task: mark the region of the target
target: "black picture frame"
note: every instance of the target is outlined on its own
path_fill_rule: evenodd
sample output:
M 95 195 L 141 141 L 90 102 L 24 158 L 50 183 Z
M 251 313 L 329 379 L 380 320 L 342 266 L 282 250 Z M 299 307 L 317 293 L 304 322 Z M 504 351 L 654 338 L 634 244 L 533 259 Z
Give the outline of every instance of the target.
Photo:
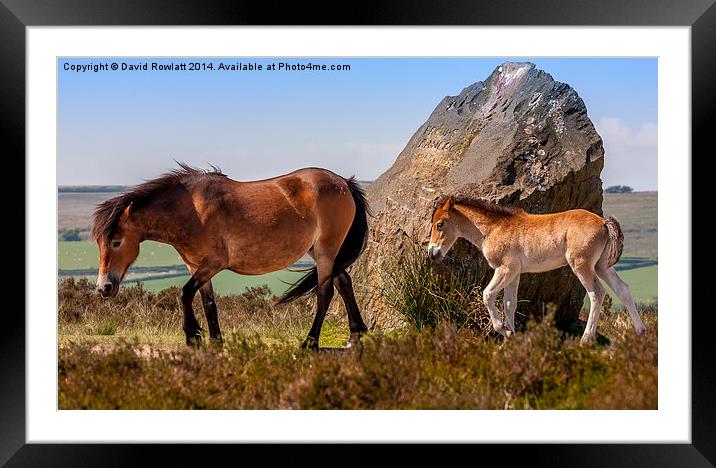
M 716 74 L 716 0 L 647 1 L 602 0 L 598 1 L 554 0 L 549 2 L 515 0 L 430 2 L 423 0 L 407 2 L 364 1 L 354 4 L 288 2 L 278 7 L 270 2 L 161 0 L 126 1 L 90 0 L 0 0 L 0 108 L 6 169 L 12 162 L 18 165 L 13 174 L 25 173 L 25 70 L 26 28 L 30 26 L 195 25 L 408 25 L 623 26 L 691 26 L 692 106 L 692 187 L 708 186 L 709 170 L 703 167 L 714 159 L 711 117 L 714 113 L 714 78 Z M 27 444 L 25 416 L 25 318 L 17 306 L 6 306 L 2 318 L 0 382 L 0 462 L 9 466 L 115 466 L 154 464 L 147 452 L 160 457 L 163 465 L 204 463 L 237 465 L 239 457 L 267 456 L 259 451 L 225 445 L 208 447 L 138 444 Z M 509 455 L 509 461 L 523 459 L 532 465 L 629 466 L 712 466 L 716 461 L 716 378 L 713 372 L 716 353 L 711 350 L 713 307 L 699 307 L 684 297 L 684 316 L 692 315 L 692 444 L 565 444 L 496 446 L 496 454 Z M 293 446 L 288 451 L 271 450 L 271 462 L 328 464 L 332 458 L 316 457 L 316 448 Z M 372 458 L 369 449 L 334 446 L 342 464 L 368 462 Z M 431 456 L 445 460 L 445 449 L 414 445 L 410 451 L 426 461 Z M 713 233 L 692 226 L 692 248 L 714 242 Z M 693 263 L 691 290 L 708 291 L 708 275 L 697 275 L 698 263 Z M 708 209 L 708 198 L 692 196 L 692 222 L 703 222 L 697 215 Z M 17 201 L 13 218 L 18 226 L 26 217 Z M 17 267 L 13 267 L 13 278 L 4 280 L 6 288 L 17 279 Z M 33 247 L 25 243 L 25 252 Z

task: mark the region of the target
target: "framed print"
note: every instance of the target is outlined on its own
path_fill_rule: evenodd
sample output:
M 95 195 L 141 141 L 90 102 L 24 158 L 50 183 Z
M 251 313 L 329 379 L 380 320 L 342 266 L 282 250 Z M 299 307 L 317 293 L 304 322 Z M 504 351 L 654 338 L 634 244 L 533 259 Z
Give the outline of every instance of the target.
M 228 455 L 231 443 L 511 443 L 519 456 L 547 463 L 557 457 L 569 464 L 640 463 L 661 466 L 710 466 L 715 458 L 712 360 L 707 347 L 710 315 L 696 312 L 691 291 L 704 280 L 690 259 L 703 231 L 690 227 L 707 204 L 690 190 L 708 170 L 692 170 L 707 141 L 716 10 L 711 1 L 647 7 L 617 4 L 481 5 L 458 1 L 448 9 L 367 4 L 348 20 L 321 13 L 270 12 L 263 5 L 150 4 L 140 13 L 128 6 L 90 2 L 71 5 L 5 1 L 2 7 L 3 107 L 9 154 L 25 164 L 25 315 L 6 313 L 9 333 L 4 341 L 2 460 L 11 464 L 136 463 L 140 448 L 180 461 L 198 458 L 201 447 L 174 450 L 176 443 L 213 444 Z M 305 449 L 295 447 L 287 462 Z

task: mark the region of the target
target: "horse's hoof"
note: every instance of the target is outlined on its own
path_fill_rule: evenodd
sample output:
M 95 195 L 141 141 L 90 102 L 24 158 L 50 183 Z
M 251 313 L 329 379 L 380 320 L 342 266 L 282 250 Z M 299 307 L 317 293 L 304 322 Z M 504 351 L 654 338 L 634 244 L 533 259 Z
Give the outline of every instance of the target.
M 641 335 L 645 334 L 646 330 L 646 327 L 642 326 L 636 329 L 636 333 L 639 335 Z
M 215 348 L 220 349 L 223 347 L 223 339 L 220 337 L 216 338 L 210 338 L 210 345 Z
M 361 339 L 364 334 L 364 332 L 354 332 L 356 333 L 351 333 L 350 337 L 346 346 L 346 348 L 350 348 L 359 346 L 361 343 Z
M 201 335 L 197 333 L 196 335 L 188 336 L 187 337 L 186 342 L 189 347 L 200 348 L 201 346 L 202 340 Z
M 301 349 L 302 349 L 319 350 L 318 341 L 310 337 L 307 337 L 301 345 Z

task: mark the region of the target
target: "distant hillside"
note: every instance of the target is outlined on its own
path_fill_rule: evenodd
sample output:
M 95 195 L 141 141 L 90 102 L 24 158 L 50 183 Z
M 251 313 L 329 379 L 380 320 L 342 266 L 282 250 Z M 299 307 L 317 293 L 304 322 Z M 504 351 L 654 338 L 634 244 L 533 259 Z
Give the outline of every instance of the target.
M 115 185 L 83 185 L 77 186 L 67 185 L 63 185 L 58 187 L 58 193 L 94 193 L 117 192 L 122 192 L 127 190 L 129 186 Z
M 658 255 L 658 192 L 631 192 L 633 193 L 614 194 L 604 193 L 603 210 L 605 216 L 612 215 L 620 222 L 625 237 L 623 257 L 646 257 L 652 259 L 656 259 Z

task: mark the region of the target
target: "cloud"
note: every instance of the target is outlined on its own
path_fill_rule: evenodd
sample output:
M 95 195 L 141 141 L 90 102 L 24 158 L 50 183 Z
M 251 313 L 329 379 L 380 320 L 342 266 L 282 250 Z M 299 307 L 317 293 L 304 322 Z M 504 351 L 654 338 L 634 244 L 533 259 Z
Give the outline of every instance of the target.
M 605 150 L 605 165 L 601 177 L 605 187 L 612 185 L 630 185 L 636 190 L 657 190 L 658 125 L 650 122 L 643 123 L 636 128 L 629 127 L 620 117 L 604 117 L 594 124 L 603 141 Z
M 635 131 L 625 124 L 621 118 L 615 117 L 603 117 L 597 124 L 597 129 L 601 135 L 606 145 L 622 148 L 657 148 L 658 140 L 657 125 L 654 123 L 644 123 Z

